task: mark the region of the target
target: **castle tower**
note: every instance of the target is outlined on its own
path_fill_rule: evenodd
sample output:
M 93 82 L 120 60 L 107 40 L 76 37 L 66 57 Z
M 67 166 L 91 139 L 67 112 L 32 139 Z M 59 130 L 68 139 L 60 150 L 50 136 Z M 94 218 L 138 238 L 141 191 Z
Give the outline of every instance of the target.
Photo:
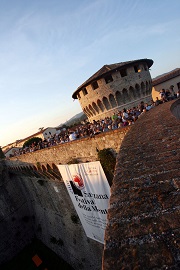
M 149 70 L 153 63 L 153 60 L 149 59 L 141 59 L 137 60 L 118 63 L 109 65 L 105 65 L 81 85 L 77 89 L 72 96 L 73 99 L 78 99 L 83 111 L 87 116 L 90 122 L 97 120 L 102 119 L 108 116 L 112 116 L 115 111 L 121 110 L 125 107 L 126 108 L 131 108 L 138 105 L 141 101 L 148 102 L 152 99 L 151 94 L 152 89 L 151 78 Z

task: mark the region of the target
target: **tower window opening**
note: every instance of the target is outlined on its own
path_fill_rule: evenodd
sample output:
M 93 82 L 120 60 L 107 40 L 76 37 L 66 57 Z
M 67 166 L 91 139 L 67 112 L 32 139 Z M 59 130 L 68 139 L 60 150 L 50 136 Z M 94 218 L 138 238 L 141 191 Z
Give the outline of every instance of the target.
M 113 79 L 111 75 L 108 75 L 104 78 L 106 83 L 107 84 L 113 81 Z
M 82 91 L 84 95 L 84 96 L 88 94 L 87 89 L 84 87 Z
M 96 89 L 99 88 L 98 82 L 96 81 L 95 80 L 92 84 L 93 91 L 94 90 Z
M 127 76 L 127 70 L 126 69 L 122 69 L 121 71 L 120 69 L 120 73 L 121 77 L 123 77 Z
M 142 72 L 141 71 L 141 69 L 139 65 L 135 65 L 137 66 L 134 66 L 134 69 L 136 73 Z

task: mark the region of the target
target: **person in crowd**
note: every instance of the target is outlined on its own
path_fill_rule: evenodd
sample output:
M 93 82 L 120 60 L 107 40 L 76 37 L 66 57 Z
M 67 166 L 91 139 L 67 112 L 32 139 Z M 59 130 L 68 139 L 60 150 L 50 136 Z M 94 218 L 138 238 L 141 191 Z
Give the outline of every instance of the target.
M 155 106 L 159 106 L 157 105 L 162 104 L 162 101 L 158 99 L 160 98 L 156 97 Z
M 93 137 L 101 133 L 125 127 L 134 124 L 137 119 L 146 113 L 154 107 L 159 105 L 172 99 L 171 96 L 171 92 L 163 89 L 160 92 L 160 100 L 157 96 L 155 101 L 151 100 L 150 104 L 142 102 L 136 107 L 126 109 L 125 107 L 122 111 L 114 112 L 112 117 L 106 117 L 100 120 L 95 120 L 91 123 L 85 122 L 73 128 L 73 130 L 68 130 L 57 133 L 53 135 L 51 133 L 48 138 L 43 140 L 38 143 L 34 142 L 28 147 L 23 148 L 15 151 L 13 156 L 17 156 L 49 147 L 58 145 L 59 144 L 63 144 L 71 141 L 88 137 Z M 180 89 L 176 92 L 176 97 L 179 98 L 180 94 Z

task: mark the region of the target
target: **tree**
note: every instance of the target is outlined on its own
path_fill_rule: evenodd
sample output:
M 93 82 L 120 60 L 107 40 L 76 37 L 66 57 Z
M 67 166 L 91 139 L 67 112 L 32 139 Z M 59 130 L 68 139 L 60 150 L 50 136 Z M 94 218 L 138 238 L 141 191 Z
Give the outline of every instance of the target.
M 116 163 L 116 157 L 115 157 L 113 152 L 112 149 L 108 148 L 104 148 L 103 150 L 98 151 L 98 157 L 102 166 L 103 169 L 108 181 L 110 186 L 112 185 L 112 183 L 114 175 L 114 171 Z
M 28 147 L 31 145 L 33 144 L 31 143 L 35 143 L 37 145 L 41 140 L 42 142 L 42 139 L 38 137 L 34 137 L 32 138 L 31 138 L 28 140 L 23 144 L 23 148 Z
M 0 159 L 6 158 L 5 157 L 5 156 L 0 146 Z

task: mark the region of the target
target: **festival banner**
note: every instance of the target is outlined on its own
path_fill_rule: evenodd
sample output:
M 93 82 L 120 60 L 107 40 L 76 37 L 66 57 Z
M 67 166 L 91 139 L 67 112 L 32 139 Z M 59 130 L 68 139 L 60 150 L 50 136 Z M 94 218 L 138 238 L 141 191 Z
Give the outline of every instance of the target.
M 110 195 L 110 187 L 107 180 L 103 170 L 99 161 L 94 162 L 84 163 L 79 164 L 63 165 L 57 165 L 58 168 L 61 174 L 75 208 L 79 217 L 83 227 L 87 236 L 99 242 L 104 244 L 104 234 L 107 222 L 107 214 L 108 206 Z

